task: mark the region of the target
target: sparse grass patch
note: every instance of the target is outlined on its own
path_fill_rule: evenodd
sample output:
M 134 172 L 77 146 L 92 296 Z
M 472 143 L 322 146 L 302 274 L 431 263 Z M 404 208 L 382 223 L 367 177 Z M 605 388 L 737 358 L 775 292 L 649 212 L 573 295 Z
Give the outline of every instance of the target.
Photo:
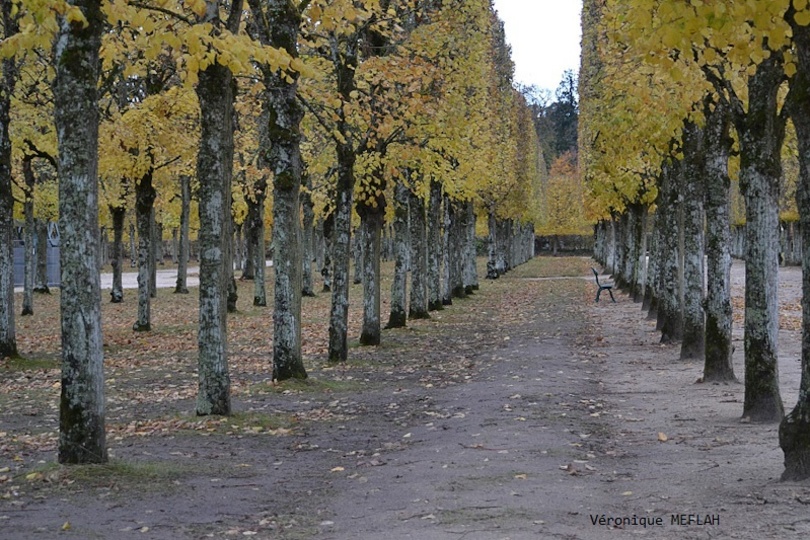
M 52 357 L 29 357 L 29 358 L 17 356 L 12 358 L 0 359 L 0 369 L 15 371 L 43 370 L 56 369 L 60 367 L 59 359 Z
M 67 466 L 51 462 L 40 465 L 18 476 L 15 480 L 32 484 L 43 483 L 70 489 L 93 488 L 113 488 L 142 491 L 166 491 L 177 479 L 201 473 L 197 463 L 179 463 L 175 461 L 127 461 L 114 459 L 104 464 L 72 465 Z
M 248 389 L 248 394 L 261 394 L 274 393 L 281 394 L 286 392 L 312 394 L 328 394 L 346 392 L 355 392 L 360 391 L 365 387 L 361 380 L 339 380 L 310 377 L 306 379 L 292 379 L 280 382 L 274 384 L 267 382 L 260 383 L 252 386 Z

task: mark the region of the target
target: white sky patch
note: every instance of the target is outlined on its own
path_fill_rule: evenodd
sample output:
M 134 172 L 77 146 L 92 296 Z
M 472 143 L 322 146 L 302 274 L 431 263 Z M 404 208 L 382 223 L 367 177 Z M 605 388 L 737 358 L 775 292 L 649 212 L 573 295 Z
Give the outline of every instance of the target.
M 525 85 L 534 85 L 541 89 L 548 89 L 553 94 L 560 82 L 564 71 L 568 69 L 579 72 L 581 31 L 580 20 L 582 0 L 494 0 L 494 6 L 505 25 L 506 39 L 512 49 L 512 58 L 515 64 L 515 81 Z

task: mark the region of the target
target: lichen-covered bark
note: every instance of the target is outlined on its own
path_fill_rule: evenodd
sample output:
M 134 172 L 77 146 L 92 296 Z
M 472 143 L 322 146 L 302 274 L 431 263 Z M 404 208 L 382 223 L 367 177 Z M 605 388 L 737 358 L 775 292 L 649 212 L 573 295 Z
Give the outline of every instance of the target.
M 151 330 L 151 295 L 153 280 L 153 260 L 154 248 L 152 243 L 153 231 L 153 218 L 154 203 L 157 194 L 152 183 L 152 174 L 151 169 L 138 183 L 135 188 L 136 202 L 136 218 L 138 233 L 138 306 L 137 319 L 133 326 L 133 330 L 137 332 Z
M 13 233 L 13 212 L 14 200 L 12 190 L 12 146 L 9 133 L 11 99 L 17 78 L 18 67 L 15 58 L 1 60 L 2 77 L 0 81 L 0 358 L 17 356 L 17 350 L 14 311 L 13 251 L 12 237 Z M 3 33 L 2 37 L 7 38 L 18 32 L 17 19 L 11 15 L 13 3 L 4 1 L 0 6 L 2 11 Z
M 441 252 L 442 256 L 441 271 L 441 301 L 443 305 L 452 305 L 452 292 L 451 277 L 452 273 L 451 266 L 452 262 L 451 245 L 451 226 L 452 222 L 449 196 L 445 194 L 442 198 L 442 229 L 441 242 L 442 248 Z
M 349 283 L 352 202 L 355 179 L 354 170 L 356 154 L 352 135 L 348 120 L 341 109 L 335 126 L 341 137 L 336 144 L 337 166 L 337 183 L 335 188 L 332 256 L 333 266 L 328 357 L 330 362 L 346 362 L 348 355 L 348 329 Z M 334 51 L 333 60 L 338 92 L 345 103 L 352 100 L 351 94 L 355 91 L 355 71 L 358 64 L 357 43 L 350 42 L 342 52 Z
M 441 183 L 431 180 L 430 187 L 430 196 L 428 204 L 427 225 L 427 271 L 428 305 L 429 312 L 443 309 L 441 293 L 441 272 L 442 250 L 441 219 Z
M 476 218 L 473 200 L 465 201 L 464 210 L 466 217 L 464 235 L 463 272 L 463 283 L 466 294 L 470 294 L 479 289 L 478 275 L 476 261 L 476 238 L 475 234 L 476 224 Z
M 35 219 L 35 226 L 37 238 L 36 242 L 38 247 L 36 253 L 36 272 L 34 292 L 42 294 L 50 294 L 50 290 L 48 285 L 47 266 L 47 258 L 49 242 L 48 239 L 48 224 L 46 220 L 42 219 Z
M 406 299 L 409 252 L 409 233 L 408 229 L 409 207 L 409 191 L 402 180 L 397 180 L 394 187 L 394 275 L 391 287 L 391 297 L 388 322 L 385 328 L 397 328 L 406 326 L 407 313 L 406 308 Z M 425 303 L 425 312 L 427 311 Z
M 267 305 L 267 300 L 265 279 L 266 259 L 264 212 L 267 184 L 267 178 L 263 176 L 254 183 L 251 196 L 246 197 L 247 210 L 246 225 L 247 260 L 241 276 L 242 280 L 252 280 L 254 285 L 253 305 L 263 307 Z
M 785 469 L 782 474 L 782 481 L 798 481 L 810 478 L 810 27 L 798 25 L 791 18 L 798 59 L 798 71 L 791 82 L 788 108 L 797 132 L 800 171 L 796 199 L 799 211 L 802 252 L 802 320 L 801 375 L 799 395 L 796 405 L 781 422 L 779 429 L 779 442 L 784 454 L 784 463 Z
M 113 239 L 111 261 L 112 271 L 111 303 L 119 303 L 123 301 L 122 264 L 123 266 L 123 232 L 126 213 L 126 207 L 110 205 L 109 209 L 112 220 L 113 228 Z
M 178 245 L 178 263 L 175 291 L 176 294 L 188 294 L 187 280 L 189 253 L 189 229 L 191 190 L 190 182 L 191 178 L 187 175 L 180 175 L 181 204 L 180 227 Z
M 301 199 L 303 220 L 302 245 L 302 296 L 314 297 L 313 263 L 315 260 L 315 219 L 314 202 L 310 193 L 311 187 L 311 181 L 308 175 L 305 174 L 303 180 L 305 189 L 302 190 Z
M 782 171 L 781 152 L 785 129 L 784 119 L 779 117 L 777 95 L 784 73 L 780 56 L 775 55 L 758 65 L 755 75 L 749 77 L 748 90 L 749 96 L 747 113 L 742 113 L 742 103 L 731 109 L 740 140 L 740 186 L 746 202 L 746 270 L 744 339 L 745 347 L 745 392 L 743 416 L 757 422 L 778 422 L 783 418 L 784 410 L 779 390 L 778 363 L 778 308 L 777 287 L 779 242 L 778 236 L 779 185 Z
M 103 352 L 98 261 L 98 101 L 97 86 L 101 37 L 104 23 L 100 0 L 76 0 L 73 4 L 81 9 L 88 23 L 86 27 L 61 20 L 54 48 L 55 77 L 53 86 L 55 123 L 59 147 L 59 200 L 61 243 L 61 342 L 62 346 L 59 445 L 59 462 L 74 464 L 107 462 L 105 423 Z
M 679 248 L 678 215 L 680 203 L 678 189 L 679 178 L 681 173 L 679 161 L 672 160 L 664 164 L 662 174 L 660 217 L 658 224 L 660 228 L 660 268 L 659 281 L 661 285 L 658 309 L 658 327 L 661 331 L 661 343 L 673 343 L 681 339 L 682 333 L 682 318 L 679 267 Z
M 450 270 L 449 281 L 450 293 L 452 297 L 459 298 L 467 297 L 463 279 L 464 261 L 465 241 L 467 233 L 467 224 L 466 226 L 467 215 L 464 209 L 464 202 L 458 201 L 451 201 L 449 205 L 449 266 Z
M 233 156 L 232 77 L 230 70 L 217 64 L 212 64 L 199 73 L 199 82 L 196 90 L 200 104 L 201 133 L 197 164 L 197 174 L 199 181 L 199 233 L 200 265 L 198 355 L 199 382 L 196 409 L 197 415 L 229 415 L 231 410 L 227 347 L 227 291 L 229 274 L 226 267 L 227 218 L 228 219 Z
M 408 192 L 408 202 L 410 213 L 410 224 L 409 228 L 410 242 L 410 259 L 411 281 L 410 303 L 408 313 L 409 319 L 429 319 L 429 275 L 428 271 L 429 259 L 429 249 L 425 202 L 415 192 Z
M 380 285 L 380 253 L 381 231 L 384 220 L 384 213 L 379 212 L 376 208 L 359 207 L 361 219 L 361 233 L 358 244 L 362 246 L 362 256 L 363 314 L 359 344 L 366 346 L 371 345 L 379 345 L 381 340 Z
M 704 290 L 704 223 L 705 219 L 704 202 L 705 162 L 706 158 L 703 130 L 692 122 L 686 121 L 684 128 L 684 154 L 682 174 L 684 251 L 683 258 L 684 287 L 683 294 L 683 332 L 680 355 L 680 359 L 703 359 L 705 337 Z
M 490 209 L 488 213 L 488 248 L 487 271 L 486 278 L 491 280 L 496 279 L 500 276 L 497 265 L 498 240 L 497 229 L 497 220 L 494 209 Z
M 728 107 L 722 102 L 713 105 L 707 103 L 704 142 L 706 151 L 705 172 L 707 282 L 704 382 L 722 382 L 736 380 L 732 363 L 732 316 L 730 273 L 731 266 L 730 241 L 730 220 L 729 203 L 730 179 L 728 173 L 728 162 L 733 141 L 729 134 L 730 122 Z

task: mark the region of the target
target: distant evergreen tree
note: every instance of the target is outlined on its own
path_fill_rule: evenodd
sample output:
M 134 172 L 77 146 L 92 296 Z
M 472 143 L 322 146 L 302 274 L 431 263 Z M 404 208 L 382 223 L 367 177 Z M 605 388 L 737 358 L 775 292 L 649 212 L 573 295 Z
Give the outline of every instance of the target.
M 535 128 L 542 148 L 547 168 L 551 166 L 558 157 L 570 151 L 576 153 L 578 149 L 577 140 L 579 109 L 577 90 L 577 75 L 571 70 L 566 70 L 555 93 L 556 101 L 550 103 L 550 96 L 541 92 L 535 94 L 533 107 L 534 111 Z

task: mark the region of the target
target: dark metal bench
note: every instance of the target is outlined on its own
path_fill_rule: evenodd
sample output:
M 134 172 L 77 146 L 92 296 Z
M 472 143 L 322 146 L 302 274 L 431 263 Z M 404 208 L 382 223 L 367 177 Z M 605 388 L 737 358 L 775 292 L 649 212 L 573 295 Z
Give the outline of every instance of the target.
M 592 268 L 598 288 L 595 301 L 598 303 L 602 291 L 604 290 L 608 291 L 612 301 L 615 303 L 615 299 L 612 293 L 613 284 L 600 284 L 599 279 L 599 274 L 595 268 Z

